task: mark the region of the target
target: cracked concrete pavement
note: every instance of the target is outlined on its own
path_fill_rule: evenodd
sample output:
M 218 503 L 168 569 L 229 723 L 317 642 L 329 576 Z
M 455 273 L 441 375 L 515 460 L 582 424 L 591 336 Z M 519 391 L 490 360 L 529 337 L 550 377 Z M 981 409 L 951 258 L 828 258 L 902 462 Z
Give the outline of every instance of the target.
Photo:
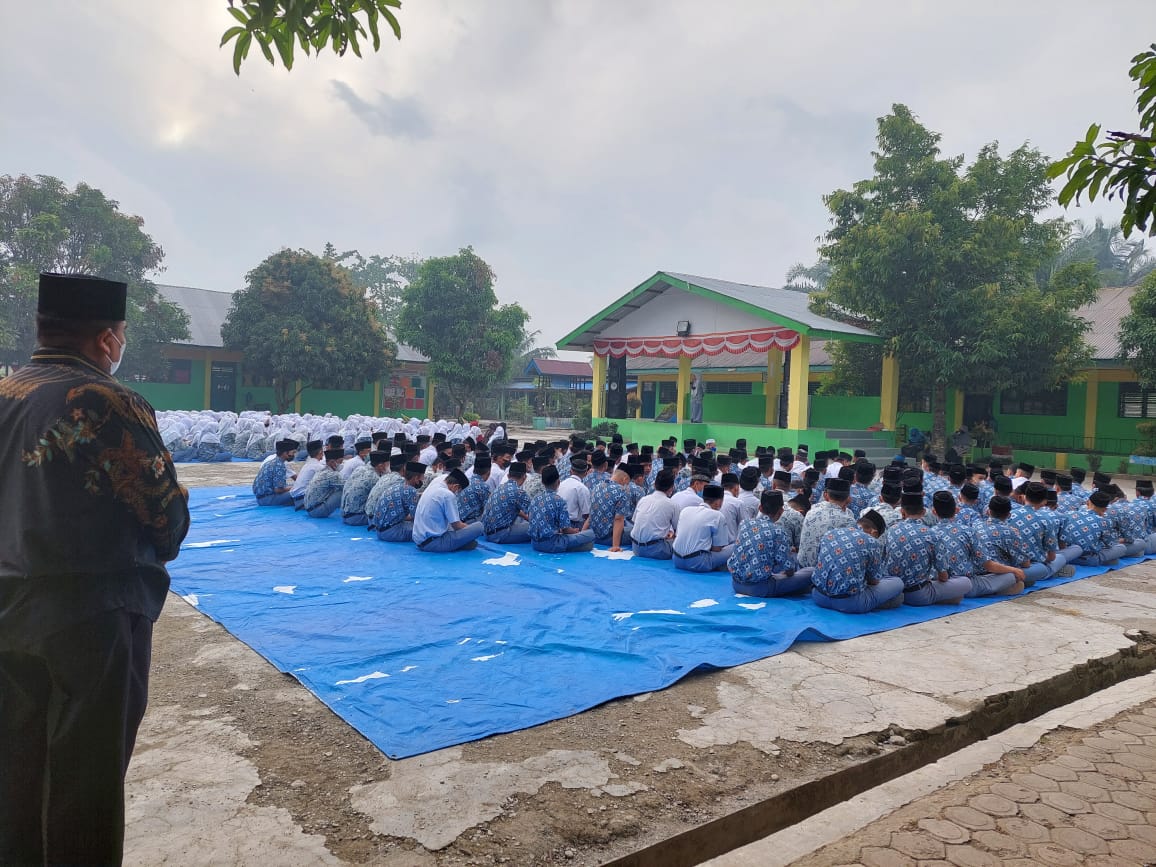
M 300 686 L 175 596 L 158 623 L 152 697 L 128 780 L 127 863 L 331 864 L 600 863 L 881 751 L 903 748 L 886 743 L 889 730 L 926 731 L 979 707 L 990 697 L 1040 683 L 1089 660 L 1104 659 L 1133 646 L 1126 629 L 1156 630 L 1155 562 L 974 611 L 845 642 L 798 644 L 787 653 L 736 668 L 692 675 L 665 691 L 609 703 L 572 718 L 397 762 L 387 760 Z M 224 468 L 181 474 L 184 481 L 219 484 Z M 232 469 L 233 484 L 243 481 L 243 472 Z

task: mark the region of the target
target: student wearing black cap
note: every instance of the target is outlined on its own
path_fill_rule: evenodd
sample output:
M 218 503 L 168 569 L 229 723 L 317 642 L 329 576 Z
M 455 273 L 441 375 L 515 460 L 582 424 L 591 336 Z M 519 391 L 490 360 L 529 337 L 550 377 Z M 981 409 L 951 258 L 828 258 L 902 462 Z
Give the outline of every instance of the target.
M 1064 547 L 1079 546 L 1082 555 L 1073 561 L 1076 565 L 1091 566 L 1114 565 L 1125 553 L 1126 549 L 1114 532 L 1110 522 L 1106 516 L 1106 510 L 1111 502 L 1111 497 L 1103 491 L 1096 491 L 1089 495 L 1086 507 L 1068 514 L 1060 529 L 1060 544 Z
M 820 542 L 827 532 L 840 527 L 851 527 L 855 525 L 855 519 L 848 510 L 850 483 L 837 477 L 827 481 L 823 500 L 806 514 L 801 532 L 797 558 L 802 569 L 813 569 L 817 562 Z
M 933 496 L 933 510 L 939 520 L 933 530 L 939 541 L 940 553 L 946 570 L 950 576 L 961 576 L 970 579 L 972 586 L 967 595 L 971 597 L 994 595 L 1014 595 L 1023 591 L 1024 585 L 1017 577 L 1013 568 L 988 560 L 979 546 L 976 535 L 972 527 L 958 520 L 957 513 L 957 502 L 948 491 L 938 491 Z
M 382 451 L 371 451 L 368 455 L 368 462 L 357 469 L 344 484 L 341 501 L 341 511 L 343 522 L 351 526 L 364 526 L 368 523 L 367 502 L 369 494 L 383 475 L 389 471 L 389 453 Z
M 632 550 L 636 556 L 652 559 L 669 560 L 672 556 L 672 541 L 675 535 L 676 509 L 670 498 L 674 487 L 674 472 L 668 469 L 659 472 L 654 483 L 655 490 L 641 499 L 634 512 L 632 528 L 630 533 Z
M 527 475 L 527 465 L 523 462 L 512 462 L 507 469 L 507 480 L 487 499 L 482 518 L 483 528 L 487 541 L 499 544 L 526 544 L 530 542 L 528 518 L 529 514 L 530 498 L 524 490 L 524 485 Z
M 811 587 L 809 576 L 797 576 L 798 566 L 788 538 L 777 522 L 784 510 L 784 499 L 781 491 L 766 491 L 761 495 L 759 513 L 754 519 L 743 522 L 727 565 L 732 577 L 732 587 L 735 592 L 749 596 L 770 597 L 792 594 Z
M 883 563 L 883 549 L 877 540 L 886 531 L 883 519 L 874 509 L 868 509 L 855 525 L 834 528 L 823 537 L 817 556 L 818 565 L 813 569 L 811 598 L 819 607 L 851 614 L 858 614 L 879 609 L 899 607 L 902 603 L 904 584 L 900 578 L 886 574 Z
M 276 442 L 274 455 L 262 464 L 252 484 L 253 493 L 260 506 L 283 506 L 292 505 L 290 469 L 288 463 L 296 453 L 300 443 L 290 438 Z
M 708 484 L 703 487 L 701 501 L 696 505 L 685 507 L 679 514 L 676 526 L 677 534 L 673 543 L 673 558 L 676 568 L 696 572 L 724 571 L 734 546 L 727 543 L 726 534 L 720 511 L 723 499 L 723 491 L 720 486 Z
M 392 484 L 384 490 L 371 514 L 369 523 L 377 531 L 379 540 L 389 542 L 411 542 L 413 535 L 413 522 L 419 498 L 418 492 L 424 484 L 426 465 L 418 461 L 405 462 L 398 475 L 399 481 Z
M 481 520 L 486 503 L 492 492 L 490 484 L 494 468 L 490 457 L 480 456 L 475 459 L 475 463 L 471 472 L 465 474 L 468 480 L 467 484 L 457 495 L 458 508 L 460 521 L 467 523 Z
M 290 492 L 295 507 L 298 511 L 303 508 L 303 499 L 307 488 L 313 477 L 324 465 L 324 450 L 325 446 L 323 440 L 311 440 L 306 443 L 307 458 L 298 473 Z
M 1137 509 L 1144 518 L 1147 534 L 1146 554 L 1156 554 L 1156 501 L 1153 497 L 1153 481 L 1145 479 L 1140 479 L 1135 483 L 1136 498 L 1133 502 L 1133 507 Z
M 1012 501 L 1006 495 L 996 493 L 989 502 L 987 510 L 989 520 L 975 524 L 977 541 L 987 560 L 1011 567 L 1018 580 L 1028 587 L 1033 586 L 1036 581 L 1049 576 L 1050 570 L 1046 564 L 1031 562 L 1031 550 L 1016 527 L 1009 522 L 1013 506 Z
M 477 547 L 477 539 L 483 532 L 481 521 L 465 522 L 459 518 L 457 494 L 469 485 L 469 480 L 459 468 L 453 468 L 444 476 L 444 483 L 430 486 L 419 499 L 414 515 L 413 528 L 413 541 L 421 551 L 432 553 L 448 553 L 460 550 L 469 550 Z
M 584 520 L 581 527 L 572 526 L 571 516 L 566 502 L 559 494 L 559 475 L 556 467 L 548 466 L 542 470 L 543 492 L 531 501 L 529 509 L 529 533 L 533 550 L 553 554 L 592 550 L 594 543 L 594 534 L 588 527 L 588 518 Z
M 902 578 L 905 604 L 920 606 L 935 604 L 956 604 L 973 589 L 968 577 L 950 575 L 941 543 L 935 533 L 923 520 L 925 509 L 923 495 L 915 492 L 904 492 L 901 497 L 902 520 L 888 530 L 884 563 L 887 573 Z
M 0 678 L 0 864 L 119 864 L 122 860 L 124 820 L 123 781 L 146 704 L 152 629 L 170 586 L 165 564 L 175 558 L 190 523 L 185 494 L 158 432 L 152 406 L 113 377 L 126 352 L 127 284 L 90 277 L 42 274 L 36 314 L 37 346 L 29 363 L 0 381 L 0 452 L 5 470 L 0 476 Z
M 309 516 L 315 518 L 326 518 L 333 514 L 340 506 L 344 484 L 340 474 L 340 467 L 344 458 L 344 449 L 334 447 L 325 449 L 324 454 L 325 462 L 323 467 L 314 475 L 305 492 L 302 505 Z
M 743 521 L 752 518 L 757 514 L 760 501 L 759 483 L 761 478 L 758 469 L 752 466 L 747 466 L 738 473 L 740 490 L 738 496 Z
M 378 504 L 381 498 L 390 487 L 404 483 L 405 455 L 399 452 L 390 455 L 386 469 L 379 477 L 367 496 L 365 507 L 369 529 L 375 529 L 374 516 Z
M 1112 501 L 1106 511 L 1106 516 L 1112 525 L 1115 534 L 1125 546 L 1125 557 L 1134 557 L 1143 556 L 1147 545 L 1146 514 L 1134 509 L 1119 485 L 1110 484 L 1100 489 L 1111 497 Z
M 345 458 L 339 470 L 343 482 L 347 482 L 358 469 L 366 466 L 369 453 L 372 449 L 372 440 L 367 437 L 356 440 L 354 446 L 354 454 Z
M 633 510 L 627 488 L 630 478 L 625 464 L 619 464 L 610 476 L 609 480 L 597 486 L 591 495 L 590 528 L 594 535 L 596 544 L 610 547 L 611 552 L 621 551 L 624 543 L 629 543 Z
M 1073 466 L 1069 471 L 1073 481 L 1072 493 L 1079 495 L 1085 503 L 1090 495 L 1091 491 L 1083 485 L 1086 478 L 1086 471 L 1083 467 Z

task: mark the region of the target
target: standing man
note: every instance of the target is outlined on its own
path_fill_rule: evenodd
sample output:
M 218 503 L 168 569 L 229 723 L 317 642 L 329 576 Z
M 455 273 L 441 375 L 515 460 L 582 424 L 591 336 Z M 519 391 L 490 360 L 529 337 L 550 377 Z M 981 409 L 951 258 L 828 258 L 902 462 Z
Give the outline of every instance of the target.
M 146 704 L 152 631 L 170 584 L 164 563 L 175 559 L 188 528 L 187 492 L 180 487 L 148 402 L 112 378 L 125 353 L 126 284 L 89 277 L 42 274 L 36 316 L 38 346 L 29 364 L 0 381 L 0 456 L 6 469 L 0 480 L 4 519 L 0 524 L 0 864 L 120 864 L 124 826 L 123 781 Z

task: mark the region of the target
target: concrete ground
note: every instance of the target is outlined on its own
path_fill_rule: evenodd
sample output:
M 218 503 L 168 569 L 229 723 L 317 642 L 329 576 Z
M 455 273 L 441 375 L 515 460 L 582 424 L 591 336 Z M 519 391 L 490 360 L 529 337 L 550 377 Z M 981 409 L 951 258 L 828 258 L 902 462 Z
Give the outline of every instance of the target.
M 157 624 L 151 704 L 128 776 L 127 864 L 376 864 L 393 865 L 512 864 L 690 864 L 733 849 L 1039 713 L 1156 667 L 1155 562 L 974 611 L 842 643 L 799 643 L 788 653 L 731 669 L 694 675 L 661 692 L 621 699 L 564 720 L 401 761 L 390 761 L 299 685 L 175 596 Z M 180 477 L 188 485 L 246 483 L 257 465 L 182 465 Z

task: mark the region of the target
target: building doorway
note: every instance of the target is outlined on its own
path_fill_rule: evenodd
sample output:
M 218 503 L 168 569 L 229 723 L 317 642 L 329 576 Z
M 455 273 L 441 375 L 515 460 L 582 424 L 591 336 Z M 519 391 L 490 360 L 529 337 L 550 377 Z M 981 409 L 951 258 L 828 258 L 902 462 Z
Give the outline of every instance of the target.
M 210 392 L 210 409 L 214 411 L 235 411 L 236 405 L 236 363 L 220 363 L 214 362 L 211 369 Z

